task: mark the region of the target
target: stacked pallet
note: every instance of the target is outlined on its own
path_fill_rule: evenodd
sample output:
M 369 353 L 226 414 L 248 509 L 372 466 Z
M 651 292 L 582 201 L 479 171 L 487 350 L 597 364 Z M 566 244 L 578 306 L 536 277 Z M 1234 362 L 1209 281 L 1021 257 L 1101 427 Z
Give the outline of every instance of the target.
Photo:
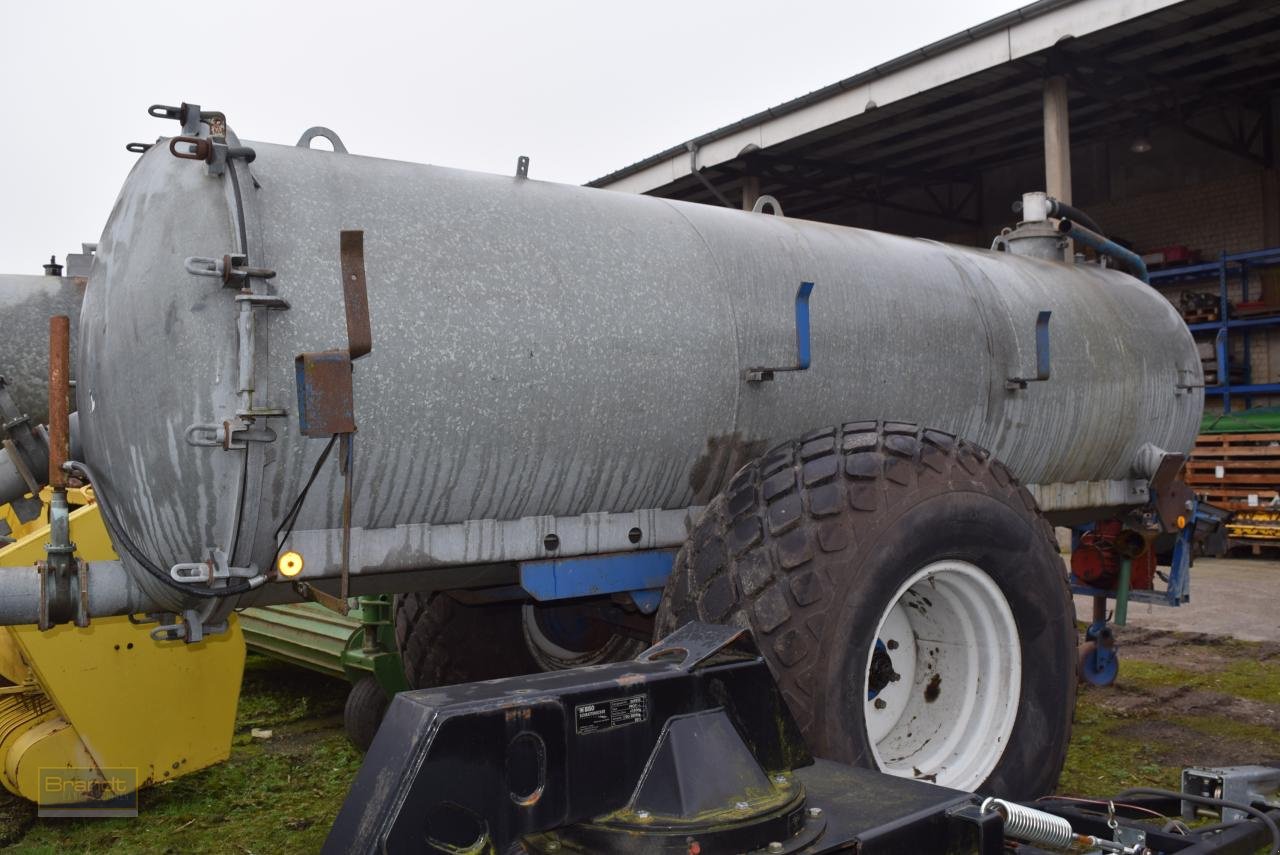
M 1200 434 L 1186 468 L 1186 480 L 1201 499 L 1219 507 L 1235 511 L 1235 517 L 1228 527 L 1229 544 L 1258 547 L 1265 546 L 1280 546 L 1280 433 L 1255 433 Z

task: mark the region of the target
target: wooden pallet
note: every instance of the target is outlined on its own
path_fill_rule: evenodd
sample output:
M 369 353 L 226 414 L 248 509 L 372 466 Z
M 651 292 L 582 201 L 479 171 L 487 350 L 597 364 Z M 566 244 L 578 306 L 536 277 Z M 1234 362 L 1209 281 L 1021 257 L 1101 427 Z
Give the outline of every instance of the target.
M 1185 479 L 1201 498 L 1215 505 L 1233 510 L 1266 509 L 1280 493 L 1280 433 L 1234 433 L 1230 434 L 1206 434 L 1198 437 L 1192 454 L 1186 465 Z
M 1183 312 L 1184 321 L 1189 324 L 1215 322 L 1219 320 L 1219 310 L 1202 310 L 1187 312 Z

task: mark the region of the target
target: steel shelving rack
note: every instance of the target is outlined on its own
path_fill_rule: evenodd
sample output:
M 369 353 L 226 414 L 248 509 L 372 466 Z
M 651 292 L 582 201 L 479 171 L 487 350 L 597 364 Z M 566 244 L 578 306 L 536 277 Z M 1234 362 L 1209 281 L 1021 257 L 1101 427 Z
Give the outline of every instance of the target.
M 1218 383 L 1205 388 L 1205 395 L 1221 397 L 1223 413 L 1230 412 L 1232 395 L 1244 397 L 1246 407 L 1250 406 L 1253 395 L 1280 394 L 1280 383 L 1252 383 L 1249 342 L 1250 330 L 1280 325 L 1280 306 L 1276 315 L 1253 318 L 1230 319 L 1229 284 L 1238 277 L 1241 288 L 1241 302 L 1249 301 L 1249 277 L 1258 268 L 1280 265 L 1280 247 L 1233 254 L 1223 252 L 1216 261 L 1154 271 L 1149 274 L 1151 285 L 1158 288 L 1217 279 L 1219 293 L 1219 320 L 1187 324 L 1192 334 L 1215 332 L 1215 350 L 1218 368 Z M 1243 336 L 1244 354 L 1244 384 L 1231 384 L 1228 336 L 1237 329 Z

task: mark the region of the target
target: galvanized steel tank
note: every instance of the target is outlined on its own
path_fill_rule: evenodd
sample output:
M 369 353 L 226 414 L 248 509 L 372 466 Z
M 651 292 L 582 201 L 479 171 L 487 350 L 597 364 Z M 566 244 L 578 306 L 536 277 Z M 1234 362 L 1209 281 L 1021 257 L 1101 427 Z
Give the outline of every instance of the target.
M 235 565 L 271 566 L 276 530 L 325 443 L 297 433 L 294 355 L 345 345 L 338 249 L 340 229 L 363 229 L 374 352 L 355 365 L 354 573 L 547 555 L 544 533 L 576 515 L 683 509 L 707 502 L 749 455 L 820 426 L 862 419 L 911 420 L 957 433 L 992 450 L 1056 512 L 1136 502 L 1135 460 L 1144 443 L 1185 452 L 1193 443 L 1202 408 L 1201 363 L 1187 328 L 1167 299 L 1125 274 L 852 229 L 642 196 L 256 142 L 256 161 L 236 164 L 237 179 L 208 175 L 203 164 L 171 157 L 163 141 L 138 160 L 102 236 L 81 319 L 80 406 L 86 453 L 102 475 L 98 487 L 139 546 L 159 566 L 204 559 L 208 547 L 221 547 Z M 241 410 L 236 290 L 184 270 L 184 258 L 238 252 L 244 238 L 250 265 L 278 273 L 255 290 L 287 299 L 286 310 L 259 310 L 252 336 L 253 408 L 285 408 L 288 416 L 255 420 L 275 436 L 240 449 L 190 444 L 192 425 L 219 426 Z M 297 521 L 294 544 L 309 544 L 308 571 L 334 562 L 342 484 L 333 463 L 323 470 Z M 790 365 L 796 357 L 795 294 L 801 281 L 812 281 L 812 367 L 749 383 L 747 369 Z M 560 554 L 662 545 L 683 535 L 665 522 L 630 543 L 599 534 L 560 544 Z M 1006 379 L 1035 371 L 1035 318 L 1051 309 L 1052 378 L 1010 391 Z M 159 599 L 174 599 L 126 558 L 126 563 Z M 531 527 L 490 523 L 531 518 Z
M 17 405 L 34 423 L 41 424 L 47 420 L 48 354 L 48 318 L 63 313 L 71 318 L 73 330 L 78 321 L 84 289 L 84 280 L 68 277 L 0 274 L 0 373 Z M 75 336 L 72 337 L 73 365 L 75 357 Z

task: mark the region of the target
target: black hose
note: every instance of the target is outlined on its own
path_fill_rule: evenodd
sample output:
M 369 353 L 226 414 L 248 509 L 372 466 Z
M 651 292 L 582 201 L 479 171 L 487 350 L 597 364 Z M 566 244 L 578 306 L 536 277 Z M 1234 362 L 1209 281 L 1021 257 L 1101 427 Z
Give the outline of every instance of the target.
M 1115 799 L 1123 799 L 1132 795 L 1150 795 L 1221 808 L 1228 808 L 1247 813 L 1262 823 L 1272 835 L 1272 845 L 1268 855 L 1280 855 L 1280 828 L 1272 818 L 1262 811 L 1249 805 L 1243 803 L 1154 788 L 1131 788 L 1116 794 Z
M 106 499 L 107 490 L 103 489 L 105 483 L 96 476 L 87 464 L 77 461 L 68 461 L 66 467 L 71 471 L 80 472 L 91 484 L 96 485 L 95 497 L 112 543 L 121 546 L 145 570 L 159 581 L 176 591 L 201 598 L 215 599 L 242 594 L 252 589 L 249 581 L 239 580 L 217 589 L 202 588 L 175 580 L 166 572 L 148 558 L 130 537 L 116 519 Z
M 1085 212 L 1069 204 L 1047 196 L 1049 207 L 1049 215 L 1062 219 L 1071 219 L 1083 225 L 1087 228 L 1099 234 L 1105 234 L 1102 228 Z
M 294 525 L 307 495 L 318 476 L 322 467 L 338 438 L 338 434 L 334 434 L 326 445 L 316 462 L 308 479 L 283 518 L 273 535 L 276 541 L 276 547 L 273 555 L 271 568 L 269 572 L 274 572 L 281 548 L 286 540 L 291 536 Z M 284 536 L 280 537 L 283 530 Z

